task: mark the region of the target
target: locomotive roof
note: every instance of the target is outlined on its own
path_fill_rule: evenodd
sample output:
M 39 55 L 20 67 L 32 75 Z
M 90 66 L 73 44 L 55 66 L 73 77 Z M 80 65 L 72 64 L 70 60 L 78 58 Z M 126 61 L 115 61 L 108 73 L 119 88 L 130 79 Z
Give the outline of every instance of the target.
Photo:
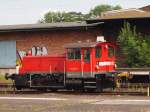
M 95 47 L 100 43 L 102 42 L 79 42 L 77 43 L 70 43 L 66 45 L 65 44 L 65 48 L 84 48 L 91 47 Z

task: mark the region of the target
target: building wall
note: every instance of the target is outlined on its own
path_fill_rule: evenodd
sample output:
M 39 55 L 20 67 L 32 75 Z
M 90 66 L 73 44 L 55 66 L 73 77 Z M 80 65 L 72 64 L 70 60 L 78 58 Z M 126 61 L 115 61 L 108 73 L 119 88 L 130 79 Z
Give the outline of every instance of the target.
M 100 35 L 102 35 L 102 31 L 98 28 L 97 29 L 73 30 L 66 30 L 50 31 L 43 31 L 25 32 L 13 32 L 7 33 L 9 32 L 4 33 L 0 33 L 0 41 L 5 40 L 16 40 L 17 44 L 17 50 L 21 51 L 25 51 L 28 52 L 31 48 L 35 46 L 37 47 L 41 47 L 45 46 L 47 48 L 48 52 L 48 54 L 60 54 L 64 53 L 64 45 L 67 43 L 82 41 L 84 42 L 88 40 L 92 41 L 96 41 L 96 37 Z
M 55 31 L 50 30 L 46 31 L 38 31 L 16 32 L 6 32 L 0 33 L 0 41 L 6 41 L 15 40 L 16 42 L 16 47 L 18 51 L 28 52 L 32 48 L 36 46 L 37 47 L 41 47 L 45 46 L 48 51 L 49 56 L 50 55 L 55 54 L 62 54 L 65 52 L 64 47 L 65 44 L 68 43 L 76 42 L 80 41 L 84 42 L 88 40 L 92 41 L 96 41 L 97 36 L 101 36 L 102 35 L 102 31 L 98 28 L 93 28 L 95 29 L 90 29 L 66 30 L 59 30 Z M 1 67 L 0 72 L 0 74 L 4 74 L 9 72 L 10 73 L 14 73 L 15 71 L 13 70 L 16 70 L 12 68 L 6 69 L 2 69 Z
M 5 75 L 6 73 L 11 74 L 16 73 L 16 69 L 15 68 L 11 68 L 3 69 L 5 68 L 0 68 L 0 75 Z

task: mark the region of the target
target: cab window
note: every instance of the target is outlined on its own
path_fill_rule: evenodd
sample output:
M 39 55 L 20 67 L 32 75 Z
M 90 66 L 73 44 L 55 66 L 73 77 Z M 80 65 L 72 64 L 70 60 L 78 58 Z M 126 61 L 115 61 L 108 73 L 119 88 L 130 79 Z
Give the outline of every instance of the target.
M 74 59 L 74 53 L 73 49 L 68 49 L 68 54 L 67 52 L 68 58 L 69 59 Z
M 112 46 L 108 46 L 108 57 L 110 58 L 114 56 L 115 55 L 115 51 L 113 47 Z
M 67 52 L 68 58 L 69 59 L 81 59 L 81 50 L 77 48 L 73 49 L 68 49 L 68 54 Z
M 95 56 L 96 58 L 100 58 L 102 54 L 102 48 L 99 46 L 95 48 Z
M 90 62 L 90 50 L 89 49 L 85 49 L 84 52 L 84 58 L 85 62 Z
M 80 49 L 76 49 L 74 50 L 75 52 L 75 59 L 81 59 L 81 54 Z

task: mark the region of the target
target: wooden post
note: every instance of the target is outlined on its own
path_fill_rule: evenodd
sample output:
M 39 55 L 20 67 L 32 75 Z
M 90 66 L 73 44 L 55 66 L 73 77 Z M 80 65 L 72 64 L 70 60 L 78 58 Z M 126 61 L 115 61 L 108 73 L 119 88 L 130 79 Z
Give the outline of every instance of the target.
M 150 89 L 148 84 L 147 91 L 147 96 L 150 96 L 150 93 L 149 89 Z
M 13 80 L 12 79 L 13 86 L 12 84 L 13 91 L 14 95 L 16 92 L 15 81 Z
M 147 96 L 150 96 L 150 84 L 149 86 L 150 82 L 150 71 L 149 74 L 149 81 L 147 89 Z

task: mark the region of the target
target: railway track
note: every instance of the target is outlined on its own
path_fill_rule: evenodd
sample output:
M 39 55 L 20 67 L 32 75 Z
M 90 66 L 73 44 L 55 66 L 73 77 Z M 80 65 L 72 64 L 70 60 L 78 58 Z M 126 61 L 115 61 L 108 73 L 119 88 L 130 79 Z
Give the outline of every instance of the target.
M 118 88 L 114 90 L 109 90 L 111 89 L 106 90 L 102 93 L 100 93 L 93 91 L 85 91 L 69 90 L 62 90 L 64 89 L 55 92 L 53 91 L 48 90 L 46 91 L 41 91 L 33 89 L 27 89 L 19 90 L 19 91 L 14 88 L 13 84 L 10 84 L 0 83 L 0 94 L 32 94 L 30 95 L 36 94 L 51 93 L 57 94 L 72 95 L 147 95 L 147 91 L 146 88 L 142 88 L 144 89 L 141 91 L 137 90 L 139 91 L 131 90 L 129 92 L 129 88 Z
M 101 93 L 93 92 L 82 92 L 78 91 L 76 92 L 72 91 L 74 92 L 70 91 L 61 91 L 53 92 L 49 91 L 45 92 L 40 91 L 36 91 L 32 90 L 34 91 L 28 90 L 23 90 L 19 91 L 0 91 L 0 93 L 1 95 L 12 94 L 28 95 L 32 95 L 45 94 L 49 94 L 53 93 L 53 94 L 68 95 L 94 95 L 92 96 L 97 95 L 134 95 L 132 96 L 137 95 L 141 96 L 145 96 L 148 94 L 145 92 L 105 92 Z
M 7 87 L 13 87 L 13 84 L 11 83 L 0 83 L 0 87 L 2 88 Z

